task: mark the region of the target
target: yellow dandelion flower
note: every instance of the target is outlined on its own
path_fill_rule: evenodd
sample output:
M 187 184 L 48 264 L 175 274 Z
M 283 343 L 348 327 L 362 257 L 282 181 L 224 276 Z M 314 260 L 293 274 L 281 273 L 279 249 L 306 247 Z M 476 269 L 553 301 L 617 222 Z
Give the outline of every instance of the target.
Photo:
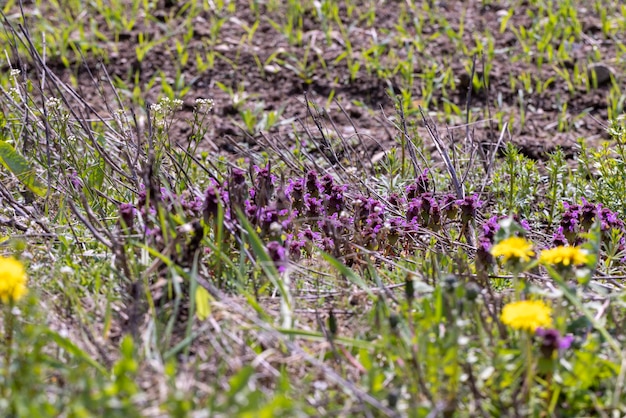
M 588 256 L 581 247 L 559 246 L 555 248 L 542 251 L 540 255 L 540 261 L 542 264 L 562 266 L 565 267 L 585 264 L 588 260 Z
M 490 253 L 495 257 L 502 257 L 506 263 L 510 259 L 517 261 L 528 262 L 535 253 L 532 249 L 532 243 L 521 237 L 514 236 L 503 240 L 493 246 Z
M 0 299 L 5 304 L 11 301 L 17 301 L 27 294 L 26 282 L 27 278 L 23 264 L 15 258 L 8 257 L 0 257 Z
M 547 328 L 552 327 L 551 310 L 542 300 L 534 301 L 520 301 L 510 303 L 503 307 L 501 318 L 502 323 L 514 329 L 534 332 L 538 327 Z

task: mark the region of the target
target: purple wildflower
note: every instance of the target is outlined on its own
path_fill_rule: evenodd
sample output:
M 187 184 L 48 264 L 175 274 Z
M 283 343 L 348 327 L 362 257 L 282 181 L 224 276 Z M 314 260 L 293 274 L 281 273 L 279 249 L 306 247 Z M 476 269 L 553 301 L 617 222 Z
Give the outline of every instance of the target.
M 325 174 L 321 179 L 320 184 L 324 194 L 330 194 L 332 190 L 334 184 L 334 180 L 331 174 Z
M 553 236 L 552 242 L 554 246 L 564 246 L 568 245 L 568 241 L 563 231 L 563 226 L 559 226 L 555 232 Z
M 529 223 L 526 219 L 522 219 L 520 220 L 519 221 L 519 225 L 524 229 L 527 231 L 531 231 L 531 228 Z
M 305 205 L 307 209 L 306 215 L 310 220 L 314 220 L 318 219 L 322 217 L 324 213 L 324 208 L 322 199 L 318 197 L 314 197 L 314 196 L 307 193 L 304 198 Z
M 301 179 L 291 180 L 290 181 L 285 191 L 286 195 L 291 199 L 292 207 L 296 210 L 301 211 L 304 207 L 304 199 L 305 193 L 304 180 L 300 178 Z
M 563 205 L 566 210 L 562 216 L 560 224 L 563 233 L 569 243 L 574 243 L 576 240 L 578 230 L 579 220 L 579 214 L 578 205 L 570 205 L 566 202 L 563 202 Z
M 388 195 L 386 199 L 390 206 L 396 209 L 398 209 L 405 203 L 405 199 L 396 193 L 391 193 L 393 194 Z
M 433 230 L 437 230 L 440 228 L 441 216 L 441 212 L 437 200 L 433 197 L 431 193 L 424 193 L 410 201 L 406 216 L 408 221 L 416 220 L 421 224 L 427 226 Z
M 333 185 L 328 193 L 326 193 L 324 197 L 326 202 L 326 209 L 328 214 L 330 215 L 341 212 L 344 208 L 344 195 L 347 190 L 347 185 Z
M 399 238 L 403 236 L 404 232 L 405 220 L 400 217 L 395 217 L 388 220 L 387 225 L 389 230 L 387 237 L 389 244 L 393 245 L 397 242 Z
M 574 338 L 572 335 L 562 336 L 558 330 L 554 329 L 537 328 L 535 335 L 542 338 L 541 343 L 541 351 L 543 356 L 550 359 L 555 357 L 559 353 L 569 348 Z
M 287 269 L 288 262 L 287 251 L 279 242 L 275 241 L 270 241 L 266 246 L 269 255 L 277 269 L 279 273 L 284 273 Z
M 118 211 L 119 209 L 120 218 L 126 228 L 132 229 L 134 222 L 135 211 L 136 212 L 135 208 L 132 204 L 128 203 L 123 203 L 119 205 Z
M 416 179 L 414 183 L 410 185 L 405 189 L 408 201 L 417 197 L 421 194 L 427 192 L 429 188 L 430 182 L 428 175 L 429 172 L 428 169 L 424 169 L 422 173 Z
M 439 205 L 444 215 L 449 219 L 455 219 L 459 211 L 459 208 L 457 204 L 457 200 L 455 195 L 451 194 L 445 194 L 441 199 Z
M 487 220 L 482 226 L 482 236 L 481 240 L 486 241 L 493 245 L 494 239 L 497 232 L 500 228 L 500 225 L 498 221 L 498 216 L 493 216 Z
M 254 201 L 257 206 L 266 206 L 273 197 L 274 189 L 276 178 L 271 172 L 271 164 L 268 162 L 266 166 L 262 168 L 255 166 L 255 168 L 257 175 L 255 184 Z
M 218 212 L 218 209 L 221 203 L 220 195 L 220 191 L 217 184 L 213 184 L 206 189 L 205 196 L 203 207 L 203 213 L 205 221 L 208 223 L 210 219 L 216 217 Z
M 180 204 L 184 211 L 194 217 L 202 213 L 204 200 L 203 200 L 202 196 L 192 195 L 192 192 L 185 190 L 181 195 L 179 200 Z
M 306 186 L 306 190 L 311 196 L 316 198 L 319 197 L 319 193 L 321 186 L 318 180 L 318 172 L 312 170 L 307 173 L 306 178 L 305 184 Z
M 467 196 L 463 199 L 456 201 L 461 211 L 461 219 L 464 224 L 466 224 L 472 220 L 475 219 L 477 210 L 479 208 L 484 204 L 479 198 L 478 194 L 474 194 Z
M 74 170 L 69 176 L 69 180 L 73 187 L 77 190 L 78 190 L 82 189 L 83 185 L 82 179 L 78 176 L 78 173 Z
M 320 245 L 323 251 L 327 252 L 328 253 L 332 253 L 335 249 L 335 244 L 333 239 L 327 237 L 322 239 Z
M 142 209 L 143 212 L 147 199 L 147 194 L 144 183 L 139 185 L 138 200 L 138 207 Z
M 612 211 L 607 208 L 603 208 L 600 203 L 598 206 L 598 214 L 600 219 L 602 231 L 609 231 L 613 229 L 624 229 L 624 223 L 619 217 L 617 213 Z
M 279 225 L 279 212 L 275 208 L 269 207 L 264 207 L 258 209 L 257 216 L 257 220 L 260 227 L 263 235 L 268 234 L 273 224 Z
M 483 238 L 479 242 L 477 247 L 476 258 L 476 264 L 484 269 L 488 268 L 488 267 L 493 265 L 495 261 L 490 251 L 492 244 L 493 243 Z
M 290 258 L 297 262 L 298 261 L 300 260 L 301 254 L 303 249 L 305 249 L 307 243 L 303 240 L 290 239 L 288 242 L 289 254 Z
M 247 185 L 244 171 L 237 168 L 232 168 L 228 182 L 229 200 L 230 206 L 234 209 L 244 210 L 245 202 L 250 196 L 250 192 Z
M 381 203 L 376 199 L 360 196 L 354 201 L 354 224 L 357 230 L 361 230 L 368 225 L 375 223 L 383 224 L 384 220 L 384 209 Z

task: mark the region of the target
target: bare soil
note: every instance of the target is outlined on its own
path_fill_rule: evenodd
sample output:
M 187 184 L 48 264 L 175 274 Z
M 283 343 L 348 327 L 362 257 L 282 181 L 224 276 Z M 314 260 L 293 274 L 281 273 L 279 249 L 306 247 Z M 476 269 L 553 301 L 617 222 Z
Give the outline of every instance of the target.
M 352 135 L 356 128 L 365 140 L 363 151 L 368 158 L 394 145 L 399 133 L 386 118 L 396 114 L 394 100 L 387 94 L 390 86 L 398 92 L 403 82 L 398 75 L 384 81 L 362 69 L 353 81 L 344 62 L 334 62 L 347 49 L 339 33 L 333 31 L 329 44 L 315 16 L 304 16 L 303 46 L 294 46 L 269 23 L 284 21 L 284 10 L 269 10 L 261 3 L 258 16 L 252 12 L 247 1 L 235 0 L 236 12 L 222 25 L 218 41 L 210 42 L 212 11 L 205 11 L 193 21 L 193 35 L 188 47 L 190 59 L 181 70 L 190 89 L 184 98 L 183 119 L 190 119 L 195 98 L 213 97 L 216 105 L 211 117 L 204 148 L 238 156 L 241 146 L 255 146 L 258 139 L 246 134 L 231 97 L 216 86 L 219 81 L 236 92 L 241 85 L 250 99 L 245 105 L 250 108 L 262 103 L 266 111 L 284 108 L 282 119 L 293 119 L 295 123 L 273 128 L 264 134 L 283 144 L 292 143 L 294 130 L 315 132 L 315 125 L 308 115 L 304 97 L 323 108 L 333 92 L 343 111 L 334 102 L 321 118 L 326 126 L 346 136 Z M 572 44 L 568 62 L 539 67 L 513 59 L 522 53 L 522 47 L 511 30 L 500 33 L 499 15 L 509 7 L 508 1 L 487 7 L 477 0 L 435 2 L 433 6 L 457 32 L 464 18 L 464 43 L 469 47 L 486 31 L 494 35 L 496 55 L 490 72 L 488 88 L 474 90 L 471 97 L 473 139 L 483 143 L 496 143 L 499 133 L 487 119 L 499 110 L 512 117 L 509 139 L 517 144 L 527 156 L 540 159 L 557 146 L 563 147 L 569 156 L 574 154 L 578 137 L 595 143 L 606 138 L 607 100 L 611 84 L 610 80 L 589 91 L 581 89 L 569 90 L 565 81 L 556 74 L 556 67 L 571 71 L 575 62 L 583 62 L 586 69 L 594 56 L 602 56 L 602 64 L 615 68 L 618 78 L 625 63 L 618 62 L 615 42 L 604 38 L 600 29 L 600 20 L 593 10 L 580 11 L 585 36 L 581 42 Z M 180 12 L 185 3 L 162 0 L 153 16 L 168 24 L 144 26 L 140 23 L 130 32 L 103 46 L 108 53 L 102 64 L 113 78 L 136 81 L 148 103 L 158 100 L 159 82 L 147 90 L 146 85 L 155 75 L 173 85 L 178 67 L 173 41 L 167 41 L 155 46 L 141 62 L 137 61 L 135 49 L 139 35 L 155 40 L 173 33 L 185 33 L 189 28 L 176 26 L 176 19 L 165 19 Z M 443 72 L 450 67 L 456 81 L 456 90 L 435 89 L 433 98 L 437 105 L 425 109 L 433 114 L 445 137 L 445 126 L 463 124 L 463 118 L 442 119 L 443 103 L 445 99 L 464 109 L 468 98 L 468 81 L 472 58 L 467 56 L 445 36 L 432 37 L 420 56 L 414 57 L 414 75 L 413 96 L 419 100 L 423 73 L 435 64 Z M 402 1 L 391 1 L 378 6 L 373 22 L 357 21 L 341 9 L 343 23 L 350 36 L 355 57 L 370 46 L 375 38 L 389 40 L 386 49 L 395 49 L 399 58 L 405 54 L 403 47 L 389 35 L 395 32 L 400 13 L 411 14 Z M 94 84 L 86 66 L 98 76 L 102 76 L 98 57 L 86 57 L 86 64 L 76 61 L 67 69 L 58 57 L 51 56 L 47 63 L 66 80 L 74 74 L 83 98 L 96 104 L 100 102 L 99 86 Z M 510 80 L 525 72 L 540 75 L 541 80 L 553 79 L 545 93 L 524 96 L 524 104 L 520 105 L 519 85 L 512 89 Z M 273 54 L 292 64 L 291 56 L 302 62 L 306 56 L 313 67 L 308 82 L 288 68 L 262 65 Z M 213 68 L 199 73 L 195 61 L 195 53 L 210 50 L 219 53 Z M 508 25 L 531 25 L 530 8 L 517 8 Z M 185 122 L 173 126 L 172 137 L 181 142 L 186 141 L 192 132 Z M 562 103 L 567 103 L 567 119 L 572 124 L 567 132 L 559 132 L 558 121 Z M 432 35 L 446 30 L 435 22 L 425 25 L 424 34 Z M 98 30 L 113 37 L 102 17 L 97 16 Z M 261 22 L 253 37 L 247 40 L 246 27 L 251 27 L 259 18 Z M 409 116 L 409 122 L 421 123 L 417 110 Z M 449 130 L 462 139 L 465 135 L 465 129 Z M 574 122 L 573 117 L 584 111 L 589 114 Z M 482 62 L 478 56 L 475 71 L 481 72 Z M 526 121 L 522 126 L 522 108 Z M 421 17 L 408 16 L 408 21 Z M 409 35 L 416 30 L 408 27 Z

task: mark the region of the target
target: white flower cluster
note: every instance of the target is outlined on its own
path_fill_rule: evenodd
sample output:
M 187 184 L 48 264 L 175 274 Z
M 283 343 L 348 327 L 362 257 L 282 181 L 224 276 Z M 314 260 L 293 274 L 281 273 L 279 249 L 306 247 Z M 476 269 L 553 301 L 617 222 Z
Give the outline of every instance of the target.
M 10 89 L 9 87 L 8 93 L 14 101 L 18 102 L 21 101 L 21 95 L 20 90 L 16 87 L 11 87 Z
M 152 112 L 154 122 L 153 122 L 156 127 L 161 128 L 166 128 L 166 119 L 172 115 L 176 111 L 182 109 L 183 101 L 179 99 L 171 99 L 164 97 L 159 100 L 159 102 L 151 105 L 150 109 Z
M 211 111 L 214 105 L 214 100 L 209 98 L 199 98 L 195 100 L 195 104 L 198 111 L 198 112 L 203 113 L 207 113 Z
M 159 115 L 166 116 L 175 111 L 179 110 L 183 106 L 183 101 L 179 99 L 170 99 L 165 97 L 160 99 L 158 103 L 152 104 L 150 108 L 155 115 Z
M 45 107 L 51 117 L 56 120 L 63 122 L 67 122 L 69 119 L 69 115 L 63 106 L 63 102 L 59 99 L 54 97 L 50 97 L 45 102 Z
M 179 99 L 173 99 L 173 100 L 168 97 L 163 97 L 158 102 L 151 105 L 150 109 L 152 112 L 152 117 L 154 121 L 154 126 L 161 128 L 166 128 L 166 119 L 170 117 L 175 112 L 183 107 L 183 101 Z
M 62 104 L 60 99 L 53 97 L 46 99 L 45 105 L 46 109 L 50 111 L 56 110 L 60 110 Z

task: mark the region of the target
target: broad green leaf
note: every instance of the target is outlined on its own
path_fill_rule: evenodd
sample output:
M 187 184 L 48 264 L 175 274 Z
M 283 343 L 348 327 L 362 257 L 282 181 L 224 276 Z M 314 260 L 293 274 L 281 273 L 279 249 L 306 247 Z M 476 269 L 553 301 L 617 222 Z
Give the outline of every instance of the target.
M 47 191 L 46 187 L 39 182 L 36 178 L 34 170 L 30 166 L 27 160 L 15 150 L 13 146 L 6 142 L 0 140 L 0 161 L 2 165 L 10 171 L 29 189 L 36 194 L 42 197 L 46 195 Z

